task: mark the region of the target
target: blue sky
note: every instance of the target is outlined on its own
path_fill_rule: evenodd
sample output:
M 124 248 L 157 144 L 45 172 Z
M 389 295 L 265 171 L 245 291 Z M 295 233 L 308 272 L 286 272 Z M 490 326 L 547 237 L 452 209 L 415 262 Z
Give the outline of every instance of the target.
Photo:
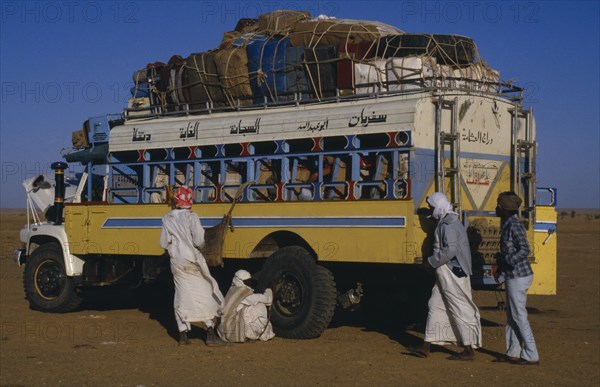
M 383 21 L 407 32 L 445 33 L 467 35 L 476 41 L 483 59 L 500 72 L 502 79 L 510 79 L 528 88 L 525 104 L 533 107 L 536 117 L 539 148 L 538 167 L 538 186 L 553 186 L 559 188 L 559 208 L 600 208 L 599 39 L 599 1 L 417 1 L 198 1 L 141 2 L 133 1 L 1 1 L 0 81 L 1 87 L 0 136 L 1 173 L 0 208 L 25 207 L 25 196 L 20 184 L 22 179 L 49 172 L 50 163 L 61 160 L 60 150 L 70 145 L 72 131 L 78 129 L 86 118 L 121 111 L 126 104 L 133 71 L 155 61 L 167 62 L 174 53 L 184 56 L 216 47 L 225 31 L 232 30 L 239 18 L 250 17 L 277 9 L 306 9 L 314 16 L 321 14 L 345 18 Z

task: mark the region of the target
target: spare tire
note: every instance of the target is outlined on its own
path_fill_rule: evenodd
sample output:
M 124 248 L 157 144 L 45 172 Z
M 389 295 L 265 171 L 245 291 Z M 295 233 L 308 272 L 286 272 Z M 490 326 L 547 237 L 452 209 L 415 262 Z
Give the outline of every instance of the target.
M 474 41 L 470 38 L 458 35 L 432 34 L 403 34 L 399 35 L 391 35 L 380 38 L 378 43 L 377 56 L 386 58 L 393 57 L 419 56 L 424 55 L 434 57 L 439 64 L 454 65 L 466 65 L 474 62 L 477 55 L 477 50 Z

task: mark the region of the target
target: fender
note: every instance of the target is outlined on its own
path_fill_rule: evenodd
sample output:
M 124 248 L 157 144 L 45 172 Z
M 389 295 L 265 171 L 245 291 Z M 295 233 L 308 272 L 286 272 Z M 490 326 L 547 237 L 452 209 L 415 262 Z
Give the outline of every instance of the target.
M 59 243 L 62 249 L 66 273 L 67 276 L 78 276 L 82 274 L 84 261 L 74 255 L 70 254 L 69 244 L 65 230 L 64 225 L 44 224 L 39 224 L 35 225 L 31 225 L 30 228 L 25 227 L 20 232 L 20 238 L 22 242 L 26 244 L 26 255 L 29 256 L 32 251 L 31 247 L 33 243 L 37 243 L 36 239 L 45 242 L 53 240 Z

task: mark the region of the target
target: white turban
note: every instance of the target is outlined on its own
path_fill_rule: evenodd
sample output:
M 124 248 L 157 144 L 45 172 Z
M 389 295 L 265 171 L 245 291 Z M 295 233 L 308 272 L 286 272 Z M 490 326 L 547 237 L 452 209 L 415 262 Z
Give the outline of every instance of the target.
M 452 205 L 444 194 L 439 192 L 435 192 L 427 198 L 427 202 L 434 208 L 432 216 L 438 220 L 443 219 L 446 215 L 450 213 L 458 215 L 457 213 L 453 211 L 453 207 Z
M 251 277 L 250 273 L 248 271 L 244 270 L 238 270 L 235 274 L 233 279 L 232 284 L 239 287 L 246 286 L 244 282 L 246 280 L 250 279 Z

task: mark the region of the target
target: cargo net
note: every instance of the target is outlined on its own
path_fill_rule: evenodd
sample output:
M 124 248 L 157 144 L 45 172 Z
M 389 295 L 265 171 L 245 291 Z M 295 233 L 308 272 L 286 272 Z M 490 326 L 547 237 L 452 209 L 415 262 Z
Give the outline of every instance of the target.
M 240 19 L 234 31 L 226 32 L 218 48 L 205 52 L 192 54 L 185 58 L 175 54 L 167 63 L 155 62 L 134 73 L 134 85 L 129 106 L 131 112 L 159 106 L 162 112 L 193 111 L 220 108 L 232 108 L 262 104 L 288 103 L 292 101 L 316 101 L 339 96 L 357 96 L 385 92 L 407 92 L 433 88 L 456 88 L 482 92 L 498 92 L 499 74 L 480 59 L 475 43 L 470 38 L 454 35 L 426 34 L 409 34 L 389 25 L 377 22 L 329 18 L 321 16 L 312 20 L 306 11 L 276 11 L 253 19 Z

